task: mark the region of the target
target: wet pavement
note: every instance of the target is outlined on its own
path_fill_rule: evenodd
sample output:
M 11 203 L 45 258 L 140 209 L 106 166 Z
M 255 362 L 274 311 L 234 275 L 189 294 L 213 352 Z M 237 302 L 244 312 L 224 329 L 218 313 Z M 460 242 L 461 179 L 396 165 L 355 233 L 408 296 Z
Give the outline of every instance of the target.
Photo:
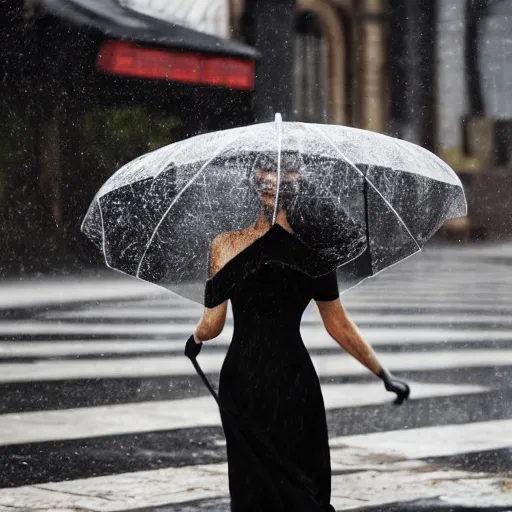
M 0 298 L 0 460 L 4 461 L 0 479 L 0 510 L 175 511 L 229 511 L 225 443 L 214 402 L 181 352 L 201 313 L 200 306 L 134 280 L 106 272 L 65 278 L 5 283 Z M 390 371 L 411 383 L 411 400 L 399 408 L 371 374 L 346 355 L 326 333 L 313 303 L 304 314 L 301 332 L 319 374 L 326 404 L 332 457 L 332 503 L 337 510 L 382 511 L 443 511 L 512 510 L 512 321 L 512 249 L 511 245 L 430 248 L 341 297 L 343 305 Z M 233 329 L 229 320 L 222 335 L 201 351 L 202 365 L 214 385 Z

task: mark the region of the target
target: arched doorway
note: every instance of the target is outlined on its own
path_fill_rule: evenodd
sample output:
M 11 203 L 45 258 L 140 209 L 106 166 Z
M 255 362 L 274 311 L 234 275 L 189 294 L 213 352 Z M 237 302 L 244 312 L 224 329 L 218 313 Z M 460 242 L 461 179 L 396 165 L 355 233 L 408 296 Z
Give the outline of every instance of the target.
M 293 106 L 295 119 L 310 122 L 344 124 L 348 122 L 346 101 L 347 97 L 346 52 L 347 44 L 343 27 L 336 8 L 324 1 L 312 0 L 300 0 L 298 8 L 295 27 L 294 62 Z

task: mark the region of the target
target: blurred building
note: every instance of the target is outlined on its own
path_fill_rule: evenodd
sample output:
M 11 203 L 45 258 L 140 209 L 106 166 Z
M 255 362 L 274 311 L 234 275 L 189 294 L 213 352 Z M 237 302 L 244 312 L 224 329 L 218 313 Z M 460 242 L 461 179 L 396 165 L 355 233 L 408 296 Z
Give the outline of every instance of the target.
M 257 67 L 254 109 L 257 118 L 269 120 L 278 108 L 288 119 L 316 122 L 339 123 L 387 133 L 421 145 L 435 152 L 457 171 L 466 189 L 469 207 L 468 217 L 446 223 L 444 233 L 459 237 L 495 240 L 511 236 L 512 198 L 512 0 L 266 0 L 231 0 L 231 19 L 233 35 L 256 46 L 263 56 Z
M 222 0 L 195 0 L 191 2 L 163 2 L 169 9 L 160 9 L 157 2 L 138 0 L 0 0 L 0 25 L 2 29 L 0 45 L 0 236 L 3 242 L 0 252 L 0 268 L 60 268 L 62 255 L 68 255 L 69 260 L 82 256 L 87 245 L 79 230 L 82 217 L 98 188 L 121 165 L 145 152 L 195 134 L 250 123 L 254 119 L 251 108 L 255 62 L 259 55 L 255 49 L 230 39 L 227 3 Z
M 282 93 L 288 95 L 288 103 L 282 102 L 287 109 L 283 114 L 290 120 L 297 120 L 351 125 L 381 131 L 386 130 L 389 90 L 387 83 L 386 46 L 388 15 L 387 2 L 380 0 L 279 0 L 273 1 L 231 0 L 233 34 L 257 46 L 263 56 L 258 66 L 264 66 L 269 59 L 276 59 L 275 75 L 269 80 L 273 87 L 289 79 Z M 280 46 L 258 44 L 258 31 L 264 31 L 267 38 L 275 32 L 281 40 Z M 268 96 L 268 90 L 260 93 Z M 260 20 L 250 20 L 256 17 Z
M 466 179 L 470 206 L 470 229 L 473 236 L 481 239 L 502 240 L 511 237 L 512 197 L 512 0 L 452 0 L 448 2 L 438 2 L 437 26 L 436 111 L 436 151 Z
M 146 151 L 201 132 L 272 119 L 277 111 L 287 120 L 343 124 L 388 133 L 436 151 L 462 176 L 470 204 L 470 217 L 447 225 L 445 231 L 462 231 L 467 237 L 494 238 L 510 235 L 511 198 L 512 40 L 512 0 L 5 0 L 0 2 L 0 22 L 2 26 L 0 100 L 0 208 L 5 261 L 26 258 L 57 251 L 62 240 L 77 248 L 78 226 L 88 203 L 101 183 L 119 166 Z

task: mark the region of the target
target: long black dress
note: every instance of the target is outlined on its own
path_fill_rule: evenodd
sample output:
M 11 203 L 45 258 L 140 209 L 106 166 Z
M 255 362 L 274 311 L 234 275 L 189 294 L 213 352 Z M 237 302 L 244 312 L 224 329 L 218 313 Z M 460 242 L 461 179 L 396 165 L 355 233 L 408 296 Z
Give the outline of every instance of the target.
M 313 261 L 314 254 L 294 235 L 275 223 L 268 232 L 238 254 L 206 282 L 205 305 L 211 308 L 229 298 L 232 303 L 234 330 L 231 342 L 221 369 L 218 392 L 221 417 L 227 445 L 229 486 L 232 512 L 320 512 L 335 511 L 330 504 L 331 484 L 330 457 L 325 409 L 318 377 L 308 352 L 303 343 L 299 329 L 302 313 L 311 300 L 333 300 L 339 296 L 335 270 L 313 279 L 306 272 L 318 272 L 318 261 Z

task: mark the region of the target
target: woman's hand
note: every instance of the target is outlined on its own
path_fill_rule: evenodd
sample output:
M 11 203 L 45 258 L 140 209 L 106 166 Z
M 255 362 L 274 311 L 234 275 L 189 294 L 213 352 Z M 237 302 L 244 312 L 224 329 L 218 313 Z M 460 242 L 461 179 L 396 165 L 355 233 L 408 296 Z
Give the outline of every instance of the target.
M 196 342 L 194 335 L 192 334 L 188 339 L 186 343 L 185 350 L 185 355 L 191 359 L 195 359 L 200 352 L 202 346 L 202 342 Z
M 394 402 L 397 405 L 401 405 L 409 397 L 410 393 L 410 389 L 408 385 L 404 382 L 394 378 L 387 370 L 381 369 L 377 376 L 382 379 L 384 383 L 386 390 L 397 394 L 397 397 Z

